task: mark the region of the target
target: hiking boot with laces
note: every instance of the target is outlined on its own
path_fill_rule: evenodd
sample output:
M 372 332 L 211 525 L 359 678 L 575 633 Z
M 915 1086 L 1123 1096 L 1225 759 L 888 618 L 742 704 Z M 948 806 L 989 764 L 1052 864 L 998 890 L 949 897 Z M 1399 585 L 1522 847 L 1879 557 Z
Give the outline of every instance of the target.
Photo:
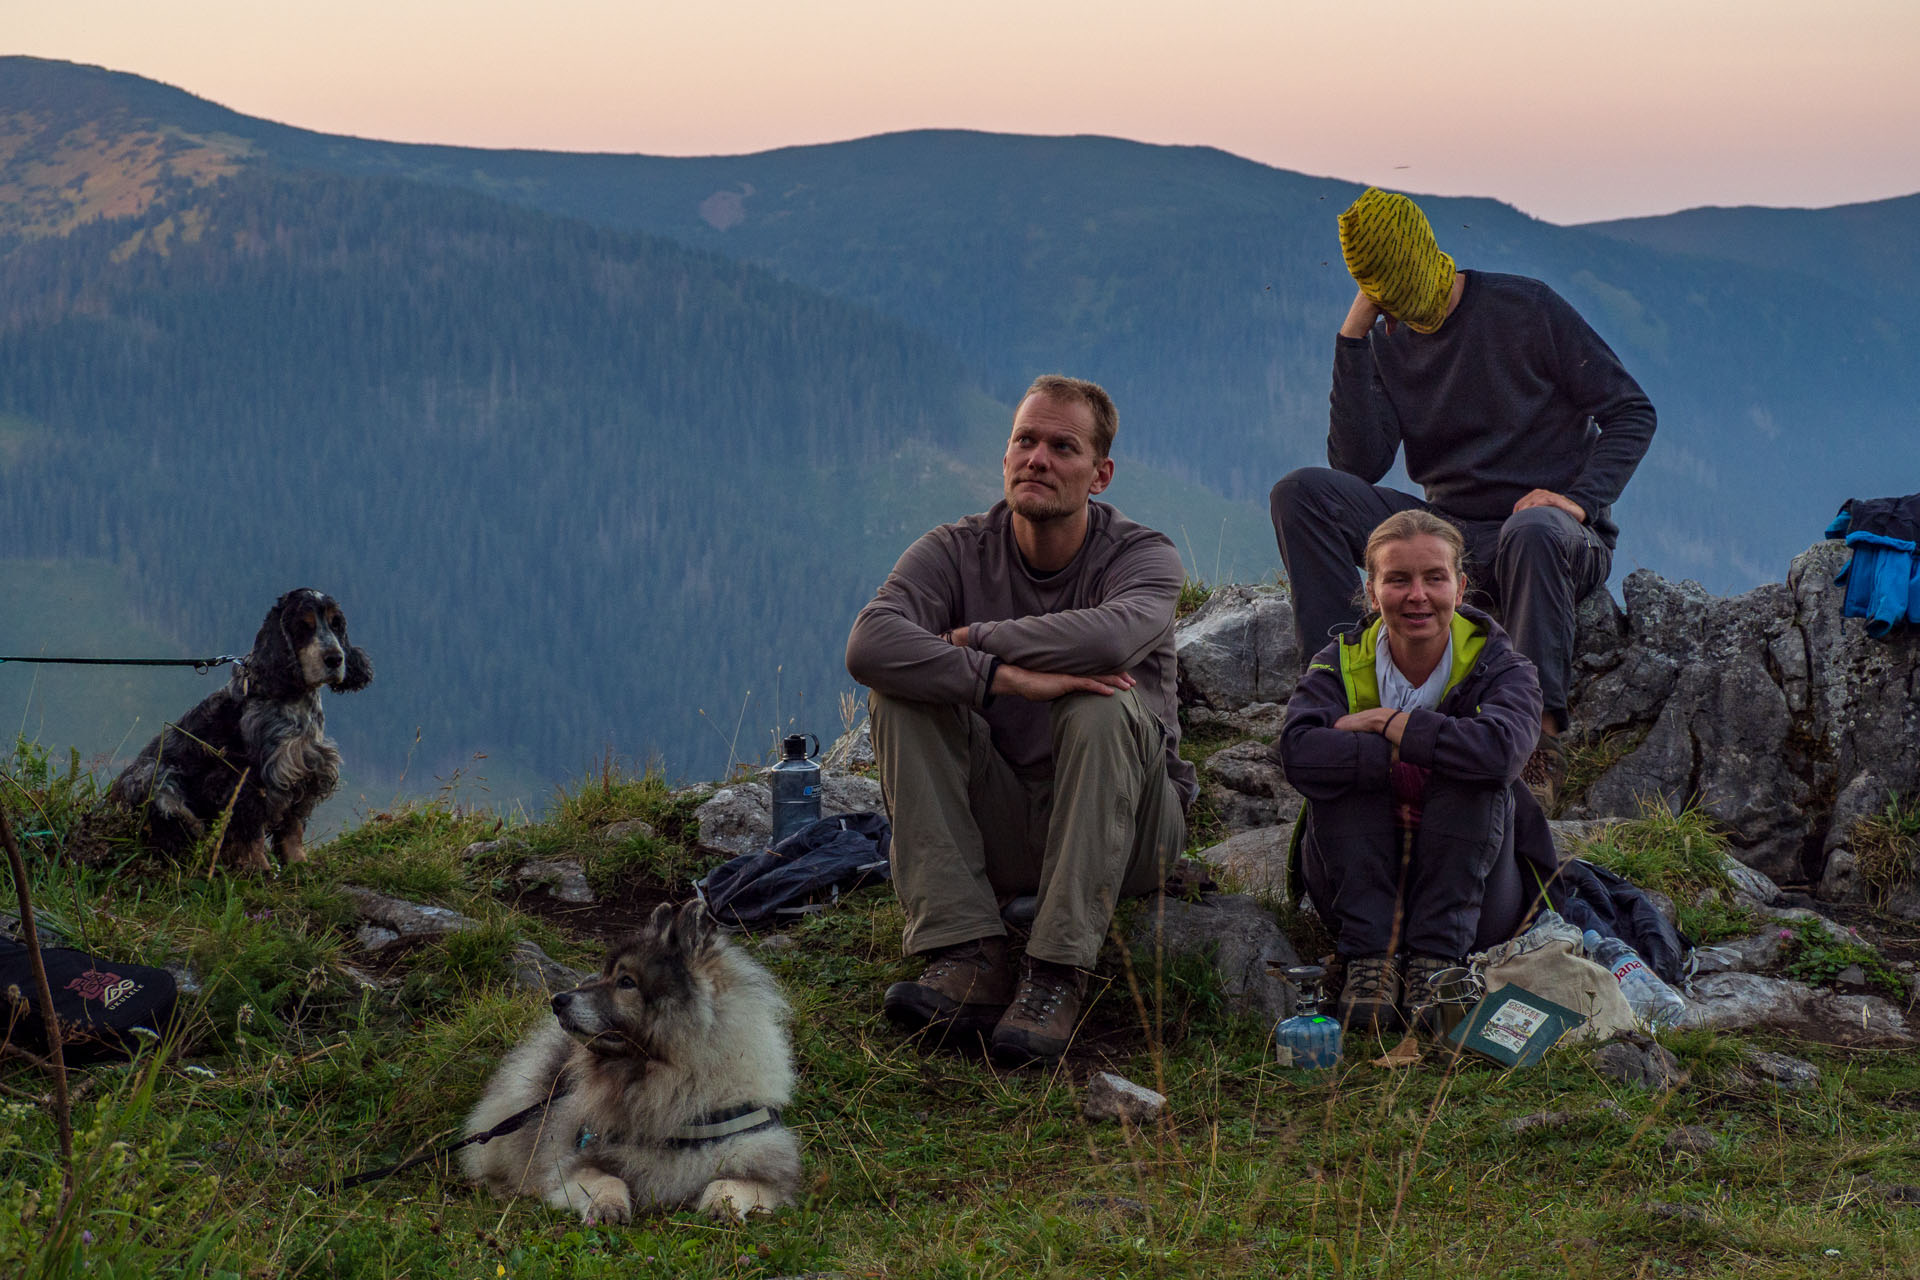
M 1051 1062 L 1061 1057 L 1077 1029 L 1087 985 L 1086 971 L 1029 957 L 1026 961 L 1014 999 L 992 1033 L 991 1057 L 1002 1066 L 1018 1066 L 1033 1062 Z
M 912 1031 L 927 1028 L 984 1034 L 993 1028 L 1014 998 L 1015 976 L 1005 937 L 992 936 L 937 949 L 931 954 L 926 968 L 917 980 L 897 982 L 887 989 L 882 1006 L 888 1019 L 902 1029 Z
M 1401 1025 L 1400 1001 L 1402 988 L 1401 978 L 1392 956 L 1350 957 L 1347 962 L 1345 984 L 1336 1003 L 1336 1016 L 1346 1029 L 1360 1032 L 1397 1030 Z
M 1402 1008 L 1411 1029 L 1436 1036 L 1446 1029 L 1439 1024 L 1443 1019 L 1436 1009 L 1444 992 L 1433 990 L 1432 979 L 1437 975 L 1460 966 L 1460 960 L 1416 953 L 1408 956 L 1401 964 L 1402 982 Z
M 1559 737 L 1543 734 L 1522 770 L 1521 779 L 1546 814 L 1551 816 L 1555 810 L 1568 773 L 1567 750 Z

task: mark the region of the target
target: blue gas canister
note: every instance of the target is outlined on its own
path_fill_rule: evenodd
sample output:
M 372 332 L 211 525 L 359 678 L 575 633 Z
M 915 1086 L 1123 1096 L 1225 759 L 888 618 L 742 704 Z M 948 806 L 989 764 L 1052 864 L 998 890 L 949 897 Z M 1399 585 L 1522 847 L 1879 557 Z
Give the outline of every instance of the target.
M 1338 1021 L 1319 1012 L 1320 984 L 1325 979 L 1325 969 L 1316 965 L 1289 967 L 1284 976 L 1300 993 L 1295 1014 L 1279 1023 L 1274 1032 L 1279 1066 L 1284 1068 L 1307 1069 L 1329 1068 L 1337 1064 L 1341 1056 L 1342 1029 Z
M 783 756 L 771 770 L 772 828 L 771 844 L 775 844 L 821 817 L 821 767 L 811 756 L 819 751 L 819 740 L 812 734 L 792 734 L 783 739 Z

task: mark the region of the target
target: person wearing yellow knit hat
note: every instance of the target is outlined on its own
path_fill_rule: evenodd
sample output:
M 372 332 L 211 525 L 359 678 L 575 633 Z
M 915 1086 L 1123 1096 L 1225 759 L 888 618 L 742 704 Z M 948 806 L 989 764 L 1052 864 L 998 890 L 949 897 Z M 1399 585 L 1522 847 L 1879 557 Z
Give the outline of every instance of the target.
M 1404 195 L 1368 187 L 1338 218 L 1342 256 L 1359 289 L 1336 336 L 1327 467 L 1300 468 L 1274 485 L 1270 503 L 1279 547 L 1293 591 L 1301 662 L 1356 623 L 1358 574 L 1369 531 L 1395 512 L 1421 507 L 1448 519 L 1465 535 L 1472 601 L 1499 616 L 1519 651 L 1537 666 L 1545 705 L 1540 746 L 1527 766 L 1534 793 L 1551 809 L 1566 767 L 1558 736 L 1565 726 L 1576 603 L 1607 578 L 1618 532 L 1610 511 L 1652 440 L 1656 422 L 1654 407 L 1611 349 L 1567 301 L 1542 281 L 1461 268 L 1440 247 L 1423 210 Z M 1425 490 L 1422 498 L 1378 484 L 1403 450 L 1407 474 Z

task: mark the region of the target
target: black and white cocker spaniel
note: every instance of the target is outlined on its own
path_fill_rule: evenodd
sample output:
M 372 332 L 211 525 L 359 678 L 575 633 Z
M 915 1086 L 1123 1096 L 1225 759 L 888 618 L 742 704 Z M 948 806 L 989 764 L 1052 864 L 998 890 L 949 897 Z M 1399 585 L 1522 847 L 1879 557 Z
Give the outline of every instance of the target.
M 175 855 L 203 838 L 212 822 L 232 805 L 222 845 L 240 868 L 269 869 L 266 848 L 269 836 L 286 864 L 305 861 L 304 825 L 317 804 L 333 792 L 339 781 L 339 754 L 325 734 L 321 689 L 352 693 L 369 685 L 374 674 L 367 652 L 349 644 L 345 617 L 334 598 L 305 587 L 282 595 L 267 614 L 247 658 L 236 665 L 229 682 L 155 737 L 109 788 L 106 799 L 137 814 L 149 845 Z

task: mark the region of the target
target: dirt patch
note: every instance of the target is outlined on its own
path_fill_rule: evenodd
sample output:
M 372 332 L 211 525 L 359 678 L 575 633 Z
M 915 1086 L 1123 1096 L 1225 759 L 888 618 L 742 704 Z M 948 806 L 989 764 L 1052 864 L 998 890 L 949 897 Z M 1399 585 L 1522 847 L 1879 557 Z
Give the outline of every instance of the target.
M 679 904 L 690 896 L 689 891 L 646 880 L 633 880 L 622 884 L 615 893 L 590 904 L 563 903 L 544 892 L 532 891 L 523 894 L 512 904 L 516 909 L 546 921 L 570 937 L 607 944 L 633 933 L 650 918 L 656 907 L 663 903 Z

